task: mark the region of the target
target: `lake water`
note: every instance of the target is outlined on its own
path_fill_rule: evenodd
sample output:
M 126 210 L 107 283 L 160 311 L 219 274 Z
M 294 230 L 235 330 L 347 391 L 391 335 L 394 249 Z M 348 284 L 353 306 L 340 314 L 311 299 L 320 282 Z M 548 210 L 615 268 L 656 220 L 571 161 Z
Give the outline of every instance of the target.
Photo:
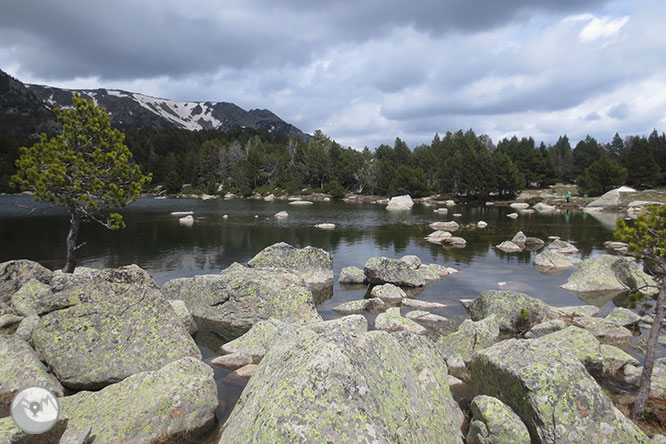
M 506 282 L 505 289 L 523 292 L 556 306 L 577 305 L 587 303 L 560 288 L 573 270 L 551 275 L 540 274 L 531 263 L 537 252 L 504 253 L 494 246 L 511 238 L 518 231 L 548 241 L 548 236 L 557 236 L 576 245 L 580 251 L 576 256 L 583 258 L 606 253 L 602 243 L 612 239 L 615 215 L 592 215 L 581 212 L 520 215 L 516 220 L 506 217 L 514 209 L 506 207 L 461 205 L 449 208 L 449 215 L 434 214 L 434 208 L 416 203 L 410 212 L 388 212 L 383 205 L 336 202 L 319 202 L 306 206 L 288 205 L 288 201 L 275 201 L 164 199 L 143 198 L 123 212 L 127 228 L 118 232 L 111 232 L 98 225 L 83 224 L 78 243 L 86 242 L 78 252 L 79 266 L 116 267 L 134 263 L 151 273 L 160 286 L 170 279 L 206 273 L 217 273 L 234 262 L 245 263 L 264 247 L 282 241 L 297 247 L 313 246 L 325 249 L 334 256 L 335 280 L 332 297 L 319 305 L 318 310 L 325 319 L 338 317 L 331 309 L 341 302 L 362 298 L 366 291 L 362 288 L 344 289 L 336 282 L 342 267 L 354 265 L 361 267 L 372 256 L 400 257 L 404 255 L 416 255 L 425 263 L 436 263 L 455 268 L 460 272 L 424 288 L 418 299 L 444 303 L 448 308 L 438 313 L 458 322 L 467 315 L 458 300 L 477 296 L 486 289 L 498 289 L 498 282 Z M 0 196 L 0 261 L 22 258 L 35 260 L 53 270 L 64 266 L 65 244 L 69 223 L 66 211 L 61 207 L 36 204 L 30 196 Z M 487 221 L 487 229 L 460 229 L 454 234 L 467 240 L 466 248 L 450 248 L 428 243 L 422 238 L 433 231 L 427 225 L 433 221 L 455 220 L 462 225 Z M 218 416 L 221 420 L 229 413 L 243 386 L 225 379 L 228 372 L 215 368 L 221 400 Z M 180 225 L 173 211 L 194 211 L 195 223 L 190 227 Z M 623 300 L 595 302 L 602 305 L 600 315 L 604 315 Z M 314 228 L 315 223 L 335 223 L 337 228 L 331 231 Z M 279 221 L 272 216 L 283 209 L 290 214 Z M 206 360 L 215 354 L 202 345 Z M 461 213 L 461 217 L 453 218 L 452 213 Z

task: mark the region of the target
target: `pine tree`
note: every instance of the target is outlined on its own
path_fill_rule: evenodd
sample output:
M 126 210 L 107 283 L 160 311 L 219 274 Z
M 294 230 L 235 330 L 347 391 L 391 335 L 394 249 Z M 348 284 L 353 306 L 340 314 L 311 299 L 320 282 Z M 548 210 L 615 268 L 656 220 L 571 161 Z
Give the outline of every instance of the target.
M 42 133 L 40 141 L 29 148 L 22 147 L 20 158 L 16 161 L 17 173 L 11 180 L 22 189 L 33 191 L 35 200 L 63 205 L 68 208 L 70 215 L 70 228 L 67 238 L 67 257 L 64 272 L 71 273 L 75 270 L 78 233 L 81 221 L 92 220 L 114 231 L 125 226 L 119 213 L 110 213 L 105 221 L 101 219 L 101 212 L 106 209 L 123 208 L 136 200 L 144 184 L 150 182 L 151 174 L 143 175 L 138 165 L 132 165 L 132 154 L 124 144 L 124 135 L 116 129 L 111 129 L 109 116 L 105 109 L 96 106 L 92 100 L 85 100 L 76 93 L 73 97 L 73 109 L 56 110 L 57 118 L 62 124 L 62 133 L 49 139 Z

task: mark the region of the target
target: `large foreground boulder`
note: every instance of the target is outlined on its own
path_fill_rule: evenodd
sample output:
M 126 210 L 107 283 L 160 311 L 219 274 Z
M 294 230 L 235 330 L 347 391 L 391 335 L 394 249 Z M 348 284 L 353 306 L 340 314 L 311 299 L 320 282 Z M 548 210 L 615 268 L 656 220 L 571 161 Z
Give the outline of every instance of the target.
M 169 303 L 147 272 L 134 265 L 117 269 L 83 270 L 78 274 L 54 277 L 51 289 L 60 299 L 69 301 L 74 304 L 66 308 L 52 311 L 42 316 L 32 333 L 31 339 L 37 352 L 41 355 L 63 385 L 75 389 L 97 389 L 121 380 L 135 373 L 158 369 L 170 362 L 188 356 L 201 358 L 200 351 Z
M 28 343 L 12 335 L 0 335 L 0 417 L 9 416 L 9 406 L 15 394 L 21 389 L 32 386 L 38 386 L 48 389 L 57 396 L 63 396 L 63 388 L 59 381 L 52 375 L 38 358 Z
M 190 278 L 180 278 L 169 281 L 164 285 L 162 290 L 169 299 L 180 299 L 185 302 L 190 312 L 200 324 L 200 330 L 204 329 L 213 333 L 225 342 L 240 336 L 258 322 L 274 317 L 287 322 L 302 323 L 321 321 L 320 317 L 316 310 L 311 292 L 303 279 L 284 270 L 255 268 L 249 268 L 235 263 L 217 275 L 201 275 Z
M 45 442 L 82 443 L 84 435 L 89 434 L 95 444 L 129 443 L 136 444 L 150 444 L 166 442 L 182 442 L 183 437 L 196 438 L 200 433 L 207 432 L 214 425 L 216 408 L 218 404 L 217 391 L 212 368 L 193 358 L 183 358 L 155 371 L 139 373 L 97 392 L 82 392 L 60 399 L 60 418 L 50 433 L 52 439 L 40 441 L 34 441 L 35 435 L 27 436 L 16 427 L 9 418 L 0 419 L 0 443 Z M 56 438 L 61 434 L 60 441 Z
M 529 430 L 532 443 L 649 443 L 647 436 L 617 409 L 581 363 L 574 355 L 560 348 L 550 346 L 539 339 L 529 340 L 510 339 L 503 341 L 476 353 L 470 366 L 476 392 L 499 398 L 518 415 Z
M 575 292 L 624 291 L 630 291 L 634 292 L 640 289 L 645 294 L 654 294 L 657 290 L 657 285 L 651 277 L 641 270 L 636 262 L 624 257 L 609 255 L 603 255 L 583 260 L 571 275 L 566 283 L 561 286 L 565 290 Z
M 495 314 L 500 330 L 511 331 L 516 330 L 518 322 L 529 323 L 536 323 L 546 319 L 556 318 L 562 314 L 558 309 L 526 294 L 517 292 L 500 290 L 489 290 L 484 292 L 465 307 L 470 315 L 472 320 L 478 321 Z
M 381 284 L 390 283 L 397 286 L 412 287 L 417 287 L 424 286 L 426 282 L 422 276 L 406 262 L 401 260 L 384 257 L 372 257 L 364 264 L 364 271 L 367 281 L 373 284 Z
M 284 242 L 280 242 L 265 248 L 248 261 L 248 267 L 255 268 L 282 268 L 304 279 L 307 284 L 317 288 L 326 284 L 332 282 L 334 273 L 333 266 L 333 258 L 329 253 L 322 249 L 309 246 L 301 249 L 298 249 Z
M 364 443 L 462 443 L 461 427 L 462 413 L 450 395 L 446 365 L 427 338 L 407 333 L 389 333 L 378 331 L 351 334 L 342 330 L 319 332 L 303 328 L 300 333 L 272 347 L 261 362 L 226 423 L 220 442 L 227 444 L 265 442 L 276 444 L 301 442 Z

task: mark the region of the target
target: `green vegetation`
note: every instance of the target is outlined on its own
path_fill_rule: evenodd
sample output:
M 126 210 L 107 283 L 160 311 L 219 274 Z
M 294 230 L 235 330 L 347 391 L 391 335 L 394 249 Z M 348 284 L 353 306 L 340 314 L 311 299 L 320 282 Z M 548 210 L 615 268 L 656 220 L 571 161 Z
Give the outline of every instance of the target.
M 82 220 L 93 220 L 113 230 L 123 228 L 122 215 L 115 213 L 108 214 L 105 222 L 100 217 L 100 212 L 106 209 L 124 207 L 136 200 L 144 184 L 150 181 L 150 175 L 142 175 L 139 165 L 131 165 L 132 154 L 123 143 L 124 138 L 122 132 L 110 128 L 109 117 L 105 110 L 96 106 L 93 101 L 84 100 L 78 94 L 73 97 L 74 108 L 55 111 L 62 126 L 62 133 L 48 139 L 47 134 L 42 134 L 39 142 L 28 148 L 21 148 L 19 158 L 16 162 L 17 172 L 12 178 L 12 182 L 21 189 L 32 191 L 37 201 L 59 204 L 68 208 L 71 217 L 70 228 L 67 238 L 67 262 L 63 271 L 71 273 L 75 269 L 78 231 Z
M 643 261 L 645 271 L 653 276 L 659 284 L 659 292 L 656 300 L 654 318 L 648 338 L 644 368 L 641 375 L 639 388 L 631 414 L 633 418 L 637 417 L 646 409 L 651 383 L 651 379 L 655 358 L 655 352 L 664 317 L 664 300 L 666 296 L 666 206 L 648 206 L 648 214 L 640 214 L 633 226 L 628 226 L 623 219 L 618 219 L 615 234 L 617 239 L 628 243 L 629 250 Z

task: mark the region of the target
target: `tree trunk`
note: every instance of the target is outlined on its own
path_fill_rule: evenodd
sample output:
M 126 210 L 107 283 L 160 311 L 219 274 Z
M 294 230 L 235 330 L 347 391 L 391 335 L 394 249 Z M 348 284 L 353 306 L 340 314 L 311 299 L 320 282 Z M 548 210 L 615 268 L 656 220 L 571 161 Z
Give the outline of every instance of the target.
M 62 271 L 65 273 L 73 273 L 76 266 L 76 259 L 77 241 L 81 218 L 79 212 L 75 207 L 70 207 L 70 229 L 66 240 L 67 250 L 67 255 L 66 264 Z
M 655 315 L 654 320 L 648 338 L 646 353 L 643 370 L 641 374 L 640 384 L 631 413 L 632 419 L 636 419 L 639 413 L 646 409 L 651 386 L 651 378 L 653 370 L 655 358 L 655 351 L 664 318 L 664 300 L 666 296 L 666 278 L 663 278 L 660 286 L 660 290 L 656 300 Z

